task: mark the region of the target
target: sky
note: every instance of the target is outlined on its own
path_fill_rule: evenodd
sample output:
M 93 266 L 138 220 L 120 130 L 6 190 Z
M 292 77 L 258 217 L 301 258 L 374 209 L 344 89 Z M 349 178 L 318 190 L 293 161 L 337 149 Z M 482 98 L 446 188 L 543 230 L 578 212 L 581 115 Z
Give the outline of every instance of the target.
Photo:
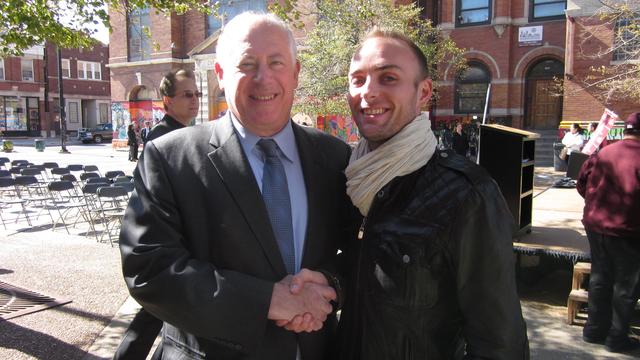
M 59 1 L 56 5 L 65 10 L 61 13 L 65 14 L 59 21 L 63 24 L 70 25 L 71 21 L 77 14 L 73 5 L 69 5 L 66 1 Z M 100 23 L 91 27 L 97 31 L 92 37 L 108 45 L 109 39 L 109 33 L 107 28 Z

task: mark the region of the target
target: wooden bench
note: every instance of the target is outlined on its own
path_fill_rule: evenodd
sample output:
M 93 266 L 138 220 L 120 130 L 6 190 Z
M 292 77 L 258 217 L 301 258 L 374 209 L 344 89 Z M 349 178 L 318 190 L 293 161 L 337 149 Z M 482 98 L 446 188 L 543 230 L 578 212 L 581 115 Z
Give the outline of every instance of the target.
M 589 263 L 579 262 L 574 265 L 572 281 L 572 288 L 567 301 L 567 323 L 571 325 L 575 323 L 575 319 L 581 304 L 588 303 L 588 291 L 581 287 L 586 275 L 590 274 L 591 268 L 591 264 Z

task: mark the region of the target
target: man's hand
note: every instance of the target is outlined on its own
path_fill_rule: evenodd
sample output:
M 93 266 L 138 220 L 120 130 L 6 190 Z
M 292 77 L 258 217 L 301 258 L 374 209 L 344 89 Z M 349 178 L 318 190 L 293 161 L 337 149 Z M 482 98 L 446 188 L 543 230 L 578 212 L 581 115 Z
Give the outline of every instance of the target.
M 277 325 L 295 332 L 309 332 L 321 329 L 326 318 L 332 311 L 332 307 L 329 302 L 336 299 L 336 293 L 328 284 L 326 278 L 320 273 L 304 269 L 294 276 L 288 276 L 274 285 L 271 303 L 268 318 L 276 321 Z

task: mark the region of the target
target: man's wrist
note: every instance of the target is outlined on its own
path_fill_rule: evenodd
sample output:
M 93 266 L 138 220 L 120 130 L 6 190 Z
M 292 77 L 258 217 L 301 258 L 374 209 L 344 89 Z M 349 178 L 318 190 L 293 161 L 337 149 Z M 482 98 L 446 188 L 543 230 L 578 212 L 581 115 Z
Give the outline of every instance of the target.
M 339 279 L 335 275 L 328 271 L 320 269 L 315 270 L 319 272 L 327 279 L 328 285 L 334 289 L 336 294 L 336 300 L 330 302 L 333 307 L 334 312 L 335 312 L 341 309 L 343 304 L 343 291 Z

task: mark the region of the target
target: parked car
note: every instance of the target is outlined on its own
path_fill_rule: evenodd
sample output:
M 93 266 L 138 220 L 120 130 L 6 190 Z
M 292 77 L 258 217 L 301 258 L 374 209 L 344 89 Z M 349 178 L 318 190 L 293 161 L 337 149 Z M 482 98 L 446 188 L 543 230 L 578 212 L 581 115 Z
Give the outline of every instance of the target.
M 96 128 L 88 130 L 86 129 L 80 129 L 78 135 L 79 139 L 84 143 L 94 142 L 97 143 L 101 143 L 106 140 L 111 141 L 113 138 L 113 127 L 111 123 L 106 123 L 104 124 L 99 124 Z

